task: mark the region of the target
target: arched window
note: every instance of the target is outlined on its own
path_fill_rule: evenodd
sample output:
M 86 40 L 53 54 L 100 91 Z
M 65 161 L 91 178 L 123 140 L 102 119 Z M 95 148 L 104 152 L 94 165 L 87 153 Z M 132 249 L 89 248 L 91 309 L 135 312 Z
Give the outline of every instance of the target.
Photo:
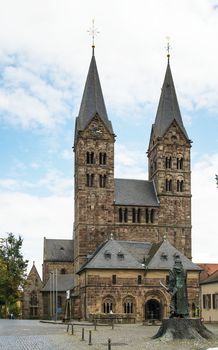
M 94 174 L 86 174 L 86 183 L 87 187 L 93 187 L 94 183 Z
M 183 169 L 183 158 L 177 158 L 177 169 Z
M 145 211 L 145 222 L 148 223 L 154 223 L 154 214 L 155 212 L 153 208 L 151 209 L 146 208 Z
M 141 221 L 141 209 L 139 208 L 132 208 L 132 222 L 135 223 L 140 223 Z
M 146 207 L 145 215 L 145 219 L 146 223 L 149 223 L 149 211 Z
M 104 152 L 100 152 L 99 155 L 99 164 L 102 165 L 106 165 L 107 159 L 107 154 Z
M 124 222 L 128 222 L 128 210 L 126 207 L 124 210 Z
M 134 208 L 132 208 L 132 222 L 135 223 L 136 221 L 136 209 Z
M 86 152 L 86 163 L 89 164 L 94 164 L 94 152 Z
M 123 222 L 127 223 L 128 221 L 128 209 L 126 208 L 119 208 L 119 222 Z
M 62 274 L 66 274 L 66 269 L 64 268 L 62 268 L 60 272 Z
M 166 179 L 166 190 L 167 192 L 172 191 L 172 180 L 170 179 Z
M 115 311 L 115 306 L 114 301 L 112 297 L 105 297 L 107 298 L 103 299 L 102 307 L 103 311 L 103 313 L 114 313 Z
M 106 175 L 99 175 L 99 186 L 102 188 L 106 187 L 106 179 L 107 179 Z
M 165 167 L 168 169 L 172 167 L 172 158 L 170 157 L 166 157 L 165 160 Z
M 123 306 L 123 310 L 125 314 L 133 314 L 134 312 L 134 299 L 131 297 L 127 297 L 124 299 Z
M 30 305 L 32 306 L 36 306 L 38 303 L 37 295 L 36 291 L 32 291 L 30 295 Z
M 119 222 L 123 222 L 123 212 L 122 208 L 119 208 Z
M 150 222 L 153 223 L 154 221 L 154 209 L 151 209 L 150 212 Z
M 142 209 L 138 208 L 137 213 L 137 222 L 140 223 L 141 221 L 141 210 Z
M 177 192 L 183 192 L 183 180 L 177 180 Z

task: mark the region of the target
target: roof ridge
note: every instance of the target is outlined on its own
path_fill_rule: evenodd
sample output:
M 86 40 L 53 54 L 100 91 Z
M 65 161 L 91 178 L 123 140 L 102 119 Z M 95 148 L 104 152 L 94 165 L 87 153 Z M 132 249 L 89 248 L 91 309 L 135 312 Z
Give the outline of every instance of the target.
M 136 181 L 151 182 L 153 181 L 151 180 L 141 179 L 137 179 L 123 178 L 115 178 L 115 180 L 121 180 Z

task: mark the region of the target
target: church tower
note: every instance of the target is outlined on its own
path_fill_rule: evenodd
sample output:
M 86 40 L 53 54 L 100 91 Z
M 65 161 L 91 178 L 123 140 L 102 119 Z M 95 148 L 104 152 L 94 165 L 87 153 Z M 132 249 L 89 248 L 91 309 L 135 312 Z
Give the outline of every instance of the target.
M 168 55 L 168 62 L 155 121 L 152 127 L 148 151 L 149 173 L 149 179 L 154 181 L 160 204 L 158 222 L 160 236 L 165 237 L 179 250 L 189 258 L 191 258 L 191 183 L 190 156 L 191 142 L 184 127 L 178 103 L 169 61 L 169 53 Z
M 97 68 L 93 45 L 92 56 L 81 104 L 79 114 L 76 120 L 74 145 L 75 159 L 75 203 L 74 234 L 74 264 L 76 272 L 86 260 L 87 255 L 93 253 L 99 245 L 107 239 L 114 229 L 114 147 L 115 137 L 111 123 L 108 118 L 101 87 Z

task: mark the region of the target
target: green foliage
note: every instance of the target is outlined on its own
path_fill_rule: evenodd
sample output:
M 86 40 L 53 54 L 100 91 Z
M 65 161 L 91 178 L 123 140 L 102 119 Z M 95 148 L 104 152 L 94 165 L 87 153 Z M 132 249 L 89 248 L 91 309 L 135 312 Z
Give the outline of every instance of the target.
M 218 175 L 215 175 L 216 183 L 218 188 Z
M 0 315 L 4 312 L 5 318 L 8 312 L 12 309 L 16 309 L 16 303 L 20 300 L 22 288 L 24 284 L 26 275 L 26 270 L 28 262 L 27 260 L 24 260 L 21 250 L 23 241 L 19 235 L 18 239 L 12 234 L 14 233 L 9 233 L 7 238 L 1 238 L 0 243 Z

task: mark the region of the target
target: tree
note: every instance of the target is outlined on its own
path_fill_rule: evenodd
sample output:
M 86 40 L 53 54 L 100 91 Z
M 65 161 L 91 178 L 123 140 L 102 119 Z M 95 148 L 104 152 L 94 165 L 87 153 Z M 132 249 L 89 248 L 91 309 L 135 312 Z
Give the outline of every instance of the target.
M 218 175 L 215 175 L 216 183 L 218 188 Z
M 4 316 L 6 317 L 8 312 L 12 312 L 12 310 L 16 309 L 17 302 L 20 300 L 22 288 L 24 284 L 26 276 L 26 272 L 28 261 L 24 259 L 21 250 L 23 241 L 20 235 L 17 239 L 12 233 L 8 233 L 8 238 L 0 238 L 0 315 Z

